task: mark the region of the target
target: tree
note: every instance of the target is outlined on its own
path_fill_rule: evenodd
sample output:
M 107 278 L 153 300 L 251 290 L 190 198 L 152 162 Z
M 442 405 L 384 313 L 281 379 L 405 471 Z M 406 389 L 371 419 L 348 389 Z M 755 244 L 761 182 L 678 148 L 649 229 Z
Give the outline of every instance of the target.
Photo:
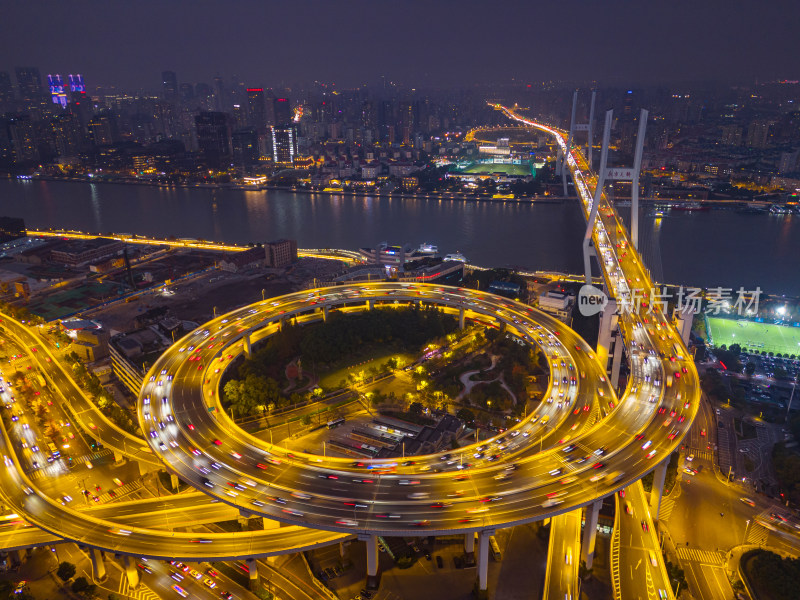
M 463 421 L 465 424 L 469 425 L 474 423 L 474 413 L 470 409 L 466 408 L 460 408 L 456 413 L 456 417 Z
M 745 373 L 748 377 L 752 377 L 756 369 L 756 365 L 752 362 L 748 362 L 745 366 Z
M 76 571 L 76 567 L 74 564 L 64 561 L 59 564 L 57 572 L 58 577 L 65 582 L 74 577 Z
M 96 586 L 88 581 L 86 577 L 81 576 L 74 580 L 71 586 L 72 591 L 76 593 L 81 594 L 86 597 L 91 597 L 96 589 Z

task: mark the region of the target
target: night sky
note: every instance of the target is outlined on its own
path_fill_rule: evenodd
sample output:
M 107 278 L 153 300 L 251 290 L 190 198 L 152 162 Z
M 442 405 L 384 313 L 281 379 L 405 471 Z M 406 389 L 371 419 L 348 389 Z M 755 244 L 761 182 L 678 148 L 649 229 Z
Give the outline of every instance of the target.
M 0 71 L 23 65 L 38 66 L 43 74 L 81 72 L 90 86 L 100 83 L 159 90 L 161 70 L 175 70 L 180 81 L 209 81 L 217 74 L 253 85 L 274 85 L 321 80 L 343 87 L 376 81 L 382 76 L 408 85 L 441 86 L 505 82 L 515 78 L 525 81 L 562 80 L 637 83 L 795 79 L 800 78 L 797 46 L 800 3 L 788 1 L 684 1 L 656 2 L 600 0 L 578 2 L 487 0 L 263 0 L 245 1 L 179 0 L 35 1 L 4 1 L 0 21 Z

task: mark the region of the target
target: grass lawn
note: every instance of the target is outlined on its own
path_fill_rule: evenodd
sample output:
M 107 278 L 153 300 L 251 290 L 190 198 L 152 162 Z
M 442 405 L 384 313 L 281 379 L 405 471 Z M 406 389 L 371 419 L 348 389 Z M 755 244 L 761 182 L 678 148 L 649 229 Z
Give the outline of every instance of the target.
M 787 355 L 800 355 L 800 328 L 789 326 L 713 317 L 708 317 L 708 326 L 710 338 L 715 348 L 724 345 L 729 346 L 734 343 L 738 343 L 744 351 L 759 352 L 765 351 Z
M 346 380 L 349 373 L 359 373 L 363 371 L 365 376 L 369 376 L 369 368 L 372 366 L 379 367 L 388 360 L 393 357 L 399 358 L 404 365 L 414 361 L 417 357 L 411 354 L 405 354 L 397 352 L 391 353 L 382 353 L 378 356 L 367 358 L 366 357 L 360 361 L 334 370 L 320 376 L 319 385 L 326 389 L 336 388 L 341 380 Z

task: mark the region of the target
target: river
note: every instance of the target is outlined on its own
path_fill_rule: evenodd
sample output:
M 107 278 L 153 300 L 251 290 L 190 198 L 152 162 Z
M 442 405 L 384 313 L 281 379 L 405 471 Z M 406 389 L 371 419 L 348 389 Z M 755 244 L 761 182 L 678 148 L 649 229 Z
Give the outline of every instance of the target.
M 516 267 L 577 273 L 582 270 L 581 241 L 585 223 L 575 201 L 554 204 L 522 204 L 503 202 L 339 196 L 295 193 L 281 190 L 259 191 L 161 187 L 104 183 L 0 180 L 0 215 L 23 217 L 31 229 L 61 228 L 104 233 L 135 233 L 159 237 L 175 236 L 237 243 L 262 242 L 284 237 L 296 239 L 301 248 L 354 248 L 386 242 L 419 244 L 425 242 L 437 245 L 442 253 L 462 252 L 471 263 L 483 266 Z M 671 212 L 659 219 L 643 208 L 640 249 L 657 280 L 705 287 L 718 286 L 752 289 L 758 286 L 767 293 L 800 296 L 800 217 L 794 215 L 742 214 L 727 210 L 696 212 Z M 621 209 L 627 219 L 629 209 Z

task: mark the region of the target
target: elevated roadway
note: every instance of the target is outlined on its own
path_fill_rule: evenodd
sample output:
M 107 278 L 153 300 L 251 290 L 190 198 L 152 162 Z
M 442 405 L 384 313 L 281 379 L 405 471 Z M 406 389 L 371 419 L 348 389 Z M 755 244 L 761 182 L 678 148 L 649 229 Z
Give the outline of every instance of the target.
M 482 536 L 494 529 L 551 517 L 578 509 L 635 482 L 675 449 L 697 412 L 699 396 L 698 375 L 675 329 L 658 308 L 646 302 L 622 311 L 619 320 L 631 358 L 631 376 L 623 397 L 619 401 L 604 376 L 605 367 L 575 333 L 539 312 L 491 294 L 424 284 L 371 283 L 294 294 L 245 307 L 211 321 L 172 346 L 151 369 L 138 403 L 139 417 L 154 455 L 171 471 L 209 495 L 241 511 L 304 527 L 286 527 L 278 538 L 270 531 L 235 534 L 184 534 L 132 527 L 124 530 L 118 524 L 68 509 L 46 497 L 26 478 L 4 430 L 1 450 L 10 462 L 0 476 L 8 501 L 32 523 L 61 537 L 121 554 L 198 559 L 232 559 L 299 550 L 357 533 L 373 541 L 375 535 L 409 535 L 480 531 Z M 217 396 L 208 376 L 248 348 L 259 332 L 307 313 L 358 304 L 369 310 L 376 304 L 415 303 L 435 304 L 469 318 L 496 323 L 525 343 L 538 343 L 546 354 L 552 377 L 547 401 L 515 429 L 493 439 L 443 455 L 419 457 L 406 461 L 364 461 L 360 467 L 350 461 L 289 452 L 242 433 L 224 414 L 208 412 Z M 633 300 L 635 288 L 650 294 L 650 280 L 619 219 L 602 194 L 592 234 L 610 294 L 620 301 Z M 590 190 L 597 182 L 578 153 L 569 149 L 568 163 L 588 219 L 594 202 Z M 569 437 L 551 435 L 545 448 L 542 430 L 562 428 L 569 423 L 578 424 Z M 571 418 L 590 411 L 596 405 L 603 419 L 587 424 Z M 551 133 L 565 146 L 563 134 L 508 113 L 511 117 Z M 53 383 L 69 385 L 69 377 Z

